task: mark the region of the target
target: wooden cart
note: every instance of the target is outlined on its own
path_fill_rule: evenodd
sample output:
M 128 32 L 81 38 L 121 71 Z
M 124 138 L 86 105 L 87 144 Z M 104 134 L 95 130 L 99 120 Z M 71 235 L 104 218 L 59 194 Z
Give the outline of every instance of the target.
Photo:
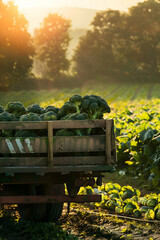
M 112 171 L 116 160 L 116 153 L 114 127 L 114 123 L 112 119 L 107 120 L 93 120 L 71 121 L 26 122 L 0 122 L 0 130 L 14 130 L 22 129 L 41 130 L 46 131 L 46 136 L 41 136 L 25 138 L 20 137 L 16 138 L 14 137 L 0 138 L 0 182 L 1 186 L 0 197 L 0 204 L 18 204 L 20 215 L 25 219 L 40 221 L 56 221 L 61 215 L 64 202 L 96 202 L 101 201 L 101 195 L 77 195 L 81 186 L 93 186 L 96 180 L 97 185 L 101 184 L 103 172 Z M 74 129 L 72 128 L 81 129 L 103 129 L 104 134 L 100 135 L 98 134 L 86 136 L 55 136 L 55 132 L 59 129 Z M 64 183 L 67 186 L 68 194 L 65 194 Z

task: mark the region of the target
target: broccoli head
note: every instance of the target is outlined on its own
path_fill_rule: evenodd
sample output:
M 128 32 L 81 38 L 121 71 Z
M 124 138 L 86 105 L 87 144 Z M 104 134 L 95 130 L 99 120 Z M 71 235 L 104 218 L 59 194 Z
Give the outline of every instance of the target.
M 84 120 L 89 119 L 88 114 L 86 113 L 79 113 L 81 114 L 76 113 L 74 115 L 73 113 L 69 120 Z
M 0 121 L 14 121 L 15 120 L 15 116 L 13 114 L 3 111 L 5 112 L 0 113 Z M 2 138 L 3 136 L 6 137 L 4 136 L 11 137 L 12 137 L 14 133 L 14 130 L 3 130 L 3 128 L 1 132 Z
M 70 120 L 73 115 L 77 113 L 71 113 L 69 114 L 68 114 L 65 116 L 59 119 L 62 120 Z
M 15 120 L 15 116 L 12 114 L 5 111 L 1 113 L 0 114 L 0 121 L 14 121 Z
M 86 99 L 83 99 L 81 106 L 82 109 L 85 110 L 89 107 L 90 103 L 89 99 L 85 98 Z
M 41 115 L 40 116 L 41 120 L 44 121 L 48 121 L 57 120 L 57 114 L 56 113 L 52 111 L 49 111 Z
M 41 121 L 41 119 L 38 114 L 30 112 L 30 113 L 23 115 L 20 117 L 20 121 Z
M 72 96 L 69 100 L 71 103 L 75 104 L 77 111 L 77 113 L 80 113 L 80 108 L 82 101 L 82 97 L 80 95 L 76 94 Z
M 93 95 L 87 96 L 89 95 L 85 96 L 82 100 L 81 108 L 82 110 L 83 111 L 87 113 L 90 119 L 99 119 L 103 118 L 103 114 L 105 113 L 109 113 L 110 112 L 110 108 L 105 100 L 103 99 L 99 96 L 95 95 Z
M 27 113 L 31 113 L 29 112 L 34 113 L 41 114 L 45 112 L 44 108 L 41 107 L 37 104 L 34 104 L 30 105 L 27 109 Z
M 58 114 L 59 108 L 52 106 L 47 106 L 45 110 L 47 112 L 52 111 L 57 114 Z
M 0 105 L 0 113 L 3 113 L 4 112 L 4 108 Z
M 7 105 L 5 110 L 10 113 L 14 114 L 15 117 L 18 118 L 22 115 L 26 113 L 26 110 L 24 106 L 19 102 L 10 102 L 12 103 L 8 103 L 8 105 Z
M 77 112 L 77 108 L 76 108 L 75 104 L 74 104 L 70 102 L 66 102 L 61 108 L 58 112 L 58 118 L 60 119 L 67 115 L 71 113 L 76 113 Z
M 73 114 L 69 114 L 65 116 L 62 118 L 60 119 L 63 120 L 84 120 L 89 119 L 88 114 L 86 113 L 79 113 L 81 114 L 75 113 L 71 113 Z

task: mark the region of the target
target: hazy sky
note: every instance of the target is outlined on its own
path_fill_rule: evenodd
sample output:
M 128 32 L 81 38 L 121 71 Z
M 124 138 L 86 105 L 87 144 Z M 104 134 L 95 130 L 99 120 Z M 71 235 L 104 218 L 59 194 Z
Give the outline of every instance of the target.
M 87 8 L 102 9 L 106 9 L 110 8 L 112 9 L 127 10 L 129 6 L 135 5 L 139 2 L 143 2 L 145 0 L 14 0 L 14 2 L 19 6 L 19 10 L 20 9 L 35 7 L 46 7 L 57 8 L 67 6 L 78 7 Z M 4 0 L 2 1 L 6 2 L 9 0 Z

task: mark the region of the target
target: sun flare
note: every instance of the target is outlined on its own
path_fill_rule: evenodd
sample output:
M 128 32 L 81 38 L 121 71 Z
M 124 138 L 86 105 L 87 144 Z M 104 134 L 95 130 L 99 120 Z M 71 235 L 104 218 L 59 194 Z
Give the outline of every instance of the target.
M 44 0 L 46 1 L 40 0 L 13 0 L 16 5 L 17 5 L 20 10 L 28 8 L 41 7 L 56 7 L 54 8 L 62 7 L 69 4 L 70 2 L 70 1 L 62 0 Z M 8 0 L 3 0 L 6 1 L 10 1 Z M 72 4 L 72 0 L 71 0 L 71 1 Z
M 21 9 L 27 8 L 31 8 L 35 6 L 35 2 L 32 0 L 33 1 L 29 0 L 25 1 L 27 0 L 14 0 L 15 4 Z
M 145 0 L 114 0 L 110 1 L 104 0 L 62 0 L 12 0 L 17 5 L 20 10 L 28 8 L 54 8 L 69 7 L 73 7 L 90 8 L 97 9 L 101 10 L 110 8 L 111 9 L 115 9 L 124 10 L 122 11 L 129 9 L 127 8 L 137 4 L 137 2 L 142 2 Z M 5 2 L 5 3 L 11 0 L 2 0 Z

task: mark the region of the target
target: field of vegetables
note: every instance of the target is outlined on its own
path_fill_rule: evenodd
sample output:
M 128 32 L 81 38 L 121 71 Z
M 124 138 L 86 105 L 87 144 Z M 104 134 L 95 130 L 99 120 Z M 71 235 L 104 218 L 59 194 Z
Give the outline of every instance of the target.
M 144 196 L 141 193 L 143 186 L 138 189 L 128 185 L 123 186 L 116 177 L 116 182 L 110 182 L 106 183 L 101 187 L 93 189 L 89 188 L 82 188 L 81 193 L 85 193 L 97 191 L 103 194 L 102 202 L 86 207 L 86 212 L 83 214 L 79 209 L 79 214 L 77 218 L 77 208 L 82 208 L 78 205 L 73 205 L 71 209 L 72 215 L 68 215 L 62 216 L 60 227 L 52 223 L 48 224 L 43 223 L 39 225 L 30 226 L 30 223 L 19 222 L 15 221 L 15 216 L 4 224 L 4 218 L 7 216 L 2 214 L 0 225 L 1 230 L 0 239 L 11 239 L 6 237 L 6 231 L 7 227 L 12 228 L 11 232 L 16 234 L 21 232 L 25 224 L 25 231 L 22 239 L 114 239 L 141 239 L 156 240 L 160 239 L 160 232 L 154 228 L 160 224 L 160 130 L 160 84 L 153 85 L 149 84 L 139 85 L 106 84 L 105 86 L 97 85 L 93 88 L 86 86 L 81 89 L 68 89 L 44 91 L 0 92 L 0 105 L 5 106 L 10 102 L 21 102 L 26 107 L 32 104 L 36 103 L 43 107 L 50 105 L 57 107 L 61 107 L 72 95 L 76 93 L 82 96 L 94 94 L 100 96 L 105 99 L 111 108 L 111 113 L 103 117 L 106 118 L 114 118 L 115 124 L 115 128 L 117 139 L 117 153 L 118 155 L 117 172 L 133 178 L 133 183 L 140 178 L 149 186 L 148 191 L 149 193 Z M 81 219 L 85 221 L 87 227 L 94 224 L 97 230 L 91 228 L 92 237 L 86 232 L 82 232 L 78 230 L 78 224 L 82 224 Z M 119 220 L 114 218 L 113 221 L 107 219 L 107 214 L 118 214 L 125 217 L 129 217 L 134 218 L 129 220 L 125 219 Z M 135 219 L 139 219 L 145 221 L 143 226 L 134 224 Z M 97 214 L 93 215 L 90 211 L 98 211 L 102 217 L 97 217 Z M 107 229 L 107 224 L 114 225 L 113 229 Z M 75 229 L 73 217 L 77 220 L 77 228 Z M 98 227 L 102 224 L 106 224 L 104 229 Z M 104 218 L 107 222 L 102 222 Z M 33 232 L 30 234 L 31 228 Z M 41 228 L 41 236 L 39 230 Z M 120 230 L 116 231 L 117 227 Z M 144 231 L 141 231 L 143 227 Z M 137 234 L 135 237 L 135 231 Z

